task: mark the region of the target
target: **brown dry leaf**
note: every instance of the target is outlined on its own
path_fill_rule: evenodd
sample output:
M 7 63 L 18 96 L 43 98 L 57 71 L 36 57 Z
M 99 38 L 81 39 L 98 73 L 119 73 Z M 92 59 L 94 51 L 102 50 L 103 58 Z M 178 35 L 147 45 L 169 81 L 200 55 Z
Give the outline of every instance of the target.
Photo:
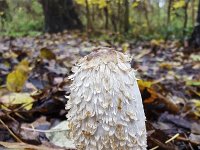
M 173 65 L 169 63 L 164 63 L 166 62 L 162 63 L 159 65 L 161 68 L 171 70 L 173 67 Z
M 152 85 L 156 83 L 157 82 L 152 82 L 139 80 L 138 83 L 142 96 L 144 92 L 145 93 L 149 93 L 147 94 L 151 96 L 148 96 L 145 100 L 144 98 L 144 103 L 146 103 L 147 104 L 156 102 L 164 104 L 167 109 L 172 112 L 176 112 L 176 114 L 179 110 L 179 107 L 172 101 L 171 100 L 166 98 L 160 94 L 156 92 L 153 88 L 151 88 Z

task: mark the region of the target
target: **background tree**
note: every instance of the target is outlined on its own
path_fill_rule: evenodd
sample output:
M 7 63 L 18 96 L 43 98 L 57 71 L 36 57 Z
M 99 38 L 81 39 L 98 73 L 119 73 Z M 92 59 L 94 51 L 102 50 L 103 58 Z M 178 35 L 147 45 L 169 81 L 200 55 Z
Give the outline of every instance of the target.
M 66 29 L 80 29 L 82 28 L 82 24 L 75 9 L 75 7 L 73 1 L 74 0 L 40 0 L 41 3 L 43 7 L 43 9 L 45 20 L 45 31 L 51 33 L 60 32 Z
M 8 18 L 9 14 L 8 10 L 9 8 L 6 0 L 0 0 L 0 16 L 1 26 L 3 30 L 4 24 L 4 23 Z
M 109 39 L 111 34 L 118 38 L 119 38 L 118 34 L 125 36 L 143 40 L 151 40 L 152 38 L 168 40 L 177 39 L 182 39 L 190 37 L 193 29 L 197 14 L 198 2 L 197 0 L 168 0 L 170 1 L 158 0 L 110 0 L 19 0 L 15 1 L 5 0 L 0 0 L 8 3 L 10 16 L 12 17 L 12 20 L 5 20 L 5 27 L 2 34 L 23 35 L 36 35 L 41 34 L 44 30 L 51 33 L 63 31 L 65 29 L 69 30 L 72 29 L 81 29 L 84 27 L 85 31 L 89 31 L 90 35 L 99 35 L 100 34 Z M 108 34 L 104 34 L 106 29 Z M 1 10 L 0 15 L 4 14 Z M 4 5 L 0 4 L 0 8 Z M 0 28 L 2 28 L 1 22 L 0 24 Z
M 129 1 L 128 0 L 124 0 L 125 13 L 124 14 L 124 32 L 127 33 L 129 29 Z
M 189 38 L 189 43 L 190 47 L 199 48 L 200 46 L 200 2 L 199 0 L 198 9 L 197 15 L 196 24 L 194 28 L 190 39 Z

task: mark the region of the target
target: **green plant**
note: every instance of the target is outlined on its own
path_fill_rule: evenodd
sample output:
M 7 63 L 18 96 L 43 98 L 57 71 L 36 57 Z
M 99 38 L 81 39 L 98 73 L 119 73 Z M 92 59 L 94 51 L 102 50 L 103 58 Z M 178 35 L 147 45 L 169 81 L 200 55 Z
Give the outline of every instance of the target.
M 5 21 L 4 26 L 1 33 L 2 35 L 19 36 L 31 35 L 32 36 L 40 34 L 43 29 L 43 23 L 44 17 L 43 17 L 41 5 L 35 0 L 28 1 L 22 0 L 17 1 L 17 2 L 9 0 L 8 3 L 9 7 L 9 11 L 11 18 L 10 20 Z

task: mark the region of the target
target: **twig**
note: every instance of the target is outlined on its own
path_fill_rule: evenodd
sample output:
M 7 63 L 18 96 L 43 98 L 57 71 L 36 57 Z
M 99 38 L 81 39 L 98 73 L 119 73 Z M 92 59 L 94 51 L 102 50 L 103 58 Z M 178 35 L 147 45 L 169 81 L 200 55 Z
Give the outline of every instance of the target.
M 165 142 L 165 143 L 169 143 L 170 142 L 178 137 L 179 137 L 180 134 L 178 133 L 166 141 Z
M 165 144 L 166 144 L 179 137 L 180 134 L 178 133 L 176 134 L 172 137 L 166 141 L 165 140 Z M 151 150 L 155 150 L 160 147 L 158 146 L 156 146 L 150 149 Z M 155 143 L 157 141 L 156 139 Z M 159 144 L 158 141 L 157 144 Z M 160 146 L 162 146 L 161 144 Z
M 156 146 L 152 148 L 149 150 L 154 150 L 160 147 L 158 146 Z
M 69 129 L 64 129 L 56 130 L 58 129 L 44 130 L 35 129 L 33 128 L 21 127 L 21 129 L 22 129 L 30 131 L 35 132 L 47 133 L 56 132 L 66 131 Z
M 194 145 L 198 145 L 200 144 L 194 141 L 191 141 L 190 139 L 180 136 L 176 138 L 178 139 L 177 140 L 181 141 L 188 142 Z
M 2 120 L 1 118 L 0 120 L 1 124 L 5 127 L 14 138 L 19 142 L 23 143 L 23 141 L 22 141 L 14 134 L 12 130 L 10 130 L 10 129 Z

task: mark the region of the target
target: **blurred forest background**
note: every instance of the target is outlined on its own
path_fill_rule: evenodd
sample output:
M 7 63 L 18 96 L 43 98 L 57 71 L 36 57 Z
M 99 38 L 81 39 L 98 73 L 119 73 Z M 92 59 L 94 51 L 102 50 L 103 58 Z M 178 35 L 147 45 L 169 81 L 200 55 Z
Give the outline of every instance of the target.
M 74 0 L 61 1 L 55 0 L 48 0 L 44 1 L 40 0 L 19 0 L 15 1 L 11 0 L 0 0 L 0 17 L 1 23 L 0 25 L 1 35 L 21 36 L 26 35 L 36 35 L 40 34 L 44 31 L 51 32 L 59 32 L 65 29 L 81 29 L 88 32 L 97 33 L 93 35 L 101 35 L 101 38 L 109 39 L 110 38 L 109 34 L 104 34 L 108 32 L 118 36 L 115 38 L 120 38 L 119 34 L 131 38 L 135 38 L 143 40 L 156 39 L 188 39 L 192 32 L 196 21 L 198 6 L 198 0 Z
M 67 126 L 65 104 L 67 103 L 70 92 L 70 86 L 71 82 L 68 78 L 72 73 L 71 69 L 79 59 L 88 54 L 94 49 L 98 47 L 112 47 L 119 51 L 130 55 L 132 59 L 131 66 L 137 70 L 137 77 L 141 79 L 138 83 L 142 97 L 147 120 L 146 122 L 148 134 L 148 149 L 153 150 L 200 150 L 200 50 L 200 0 L 0 0 L 0 149 L 10 148 L 48 150 L 57 150 L 75 149 L 74 144 L 66 136 L 68 131 Z

